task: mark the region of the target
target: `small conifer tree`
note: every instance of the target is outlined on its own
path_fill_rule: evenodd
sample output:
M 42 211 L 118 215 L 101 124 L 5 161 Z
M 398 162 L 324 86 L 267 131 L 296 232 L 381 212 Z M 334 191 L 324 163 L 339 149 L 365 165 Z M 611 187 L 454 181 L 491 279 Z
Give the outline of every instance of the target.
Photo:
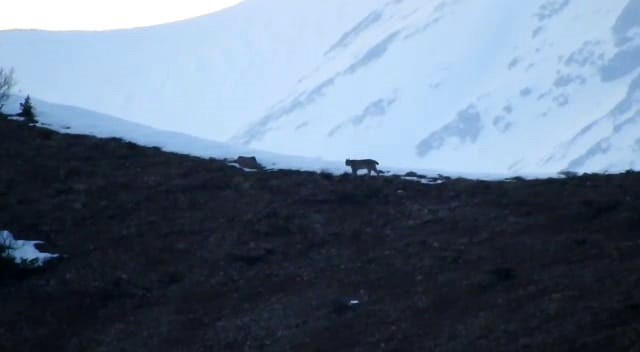
M 24 118 L 26 122 L 31 123 L 35 123 L 37 122 L 36 118 L 35 109 L 32 104 L 29 96 L 28 94 L 23 103 L 20 103 L 21 110 L 18 116 L 20 116 Z

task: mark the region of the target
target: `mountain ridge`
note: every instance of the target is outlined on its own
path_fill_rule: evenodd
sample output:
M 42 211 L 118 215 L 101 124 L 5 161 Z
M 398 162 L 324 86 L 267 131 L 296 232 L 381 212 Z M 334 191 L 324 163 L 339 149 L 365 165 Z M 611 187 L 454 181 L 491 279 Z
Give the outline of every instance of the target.
M 355 4 L 334 0 L 316 4 L 286 0 L 275 2 L 249 0 L 224 12 L 165 26 L 100 35 L 44 35 L 40 38 L 0 32 L 0 48 L 9 54 L 0 58 L 0 65 L 15 65 L 18 73 L 26 72 L 23 89 L 35 90 L 32 95 L 48 100 L 82 106 L 140 122 L 216 140 L 225 140 L 269 151 L 338 160 L 350 157 L 374 157 L 386 164 L 402 167 L 424 167 L 476 172 L 553 172 L 569 168 L 578 171 L 620 171 L 639 167 L 636 115 L 638 106 L 633 82 L 640 72 L 639 0 L 594 1 L 540 0 L 524 3 L 501 0 L 488 7 L 480 0 L 404 1 L 369 0 Z M 629 107 L 616 118 L 630 121 L 580 135 L 581 130 L 601 119 L 601 127 L 618 104 Z M 53 56 L 49 63 L 29 59 L 35 47 Z M 43 71 L 59 73 L 42 83 Z M 72 63 L 55 47 L 65 47 Z

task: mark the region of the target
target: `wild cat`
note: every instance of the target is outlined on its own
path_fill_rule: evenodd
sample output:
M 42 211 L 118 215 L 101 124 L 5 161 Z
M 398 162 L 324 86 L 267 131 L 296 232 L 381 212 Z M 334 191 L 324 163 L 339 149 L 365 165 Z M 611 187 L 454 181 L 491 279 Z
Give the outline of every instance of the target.
M 362 169 L 366 169 L 368 175 L 371 175 L 371 171 L 374 171 L 378 176 L 380 173 L 376 166 L 380 163 L 372 159 L 361 159 L 357 160 L 345 159 L 345 165 L 351 167 L 353 175 L 357 175 L 358 170 Z

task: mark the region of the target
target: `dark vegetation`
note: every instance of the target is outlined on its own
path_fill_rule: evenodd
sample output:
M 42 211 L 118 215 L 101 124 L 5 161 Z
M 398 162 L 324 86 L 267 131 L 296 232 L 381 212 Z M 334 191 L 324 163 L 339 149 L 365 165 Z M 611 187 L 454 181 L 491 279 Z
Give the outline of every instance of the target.
M 10 278 L 17 278 L 22 277 L 29 274 L 29 268 L 26 268 L 20 265 L 11 257 L 6 254 L 10 247 L 4 243 L 0 242 L 0 282 L 1 282 Z
M 29 124 L 34 124 L 38 122 L 36 118 L 35 108 L 31 102 L 31 97 L 27 95 L 23 103 L 20 103 L 20 112 L 14 115 L 3 112 L 5 102 L 10 98 L 13 88 L 16 84 L 14 77 L 14 72 L 13 68 L 7 69 L 0 67 L 0 118 L 6 118 L 12 116 L 22 117 L 23 121 Z
M 0 351 L 524 351 L 628 351 L 640 349 L 640 174 L 631 172 L 617 175 L 588 175 L 552 180 L 489 182 L 454 179 L 433 186 L 394 177 L 354 177 L 291 171 L 245 172 L 222 162 L 173 154 L 112 139 L 65 135 L 11 120 L 0 120 L 0 229 L 8 229 L 20 238 L 44 240 L 43 250 L 64 254 L 67 258 L 39 273 L 0 278 Z
M 3 113 L 4 103 L 9 99 L 12 89 L 15 84 L 14 75 L 14 69 L 6 69 L 0 66 L 0 117 L 6 117 L 7 115 Z

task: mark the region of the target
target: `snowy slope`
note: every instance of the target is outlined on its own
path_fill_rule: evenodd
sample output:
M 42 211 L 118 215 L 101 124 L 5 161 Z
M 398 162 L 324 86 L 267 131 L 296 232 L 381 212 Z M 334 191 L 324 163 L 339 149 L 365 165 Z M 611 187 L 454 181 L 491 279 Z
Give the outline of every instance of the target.
M 247 122 L 257 118 L 276 99 L 285 96 L 298 79 L 312 68 L 313 58 L 319 56 L 340 28 L 322 30 L 329 17 L 333 26 L 342 23 L 345 29 L 367 10 L 357 6 L 347 6 L 343 0 L 324 0 L 321 7 L 310 7 L 306 1 L 292 0 L 253 0 L 210 15 L 165 25 L 127 30 L 86 32 L 0 31 L 0 66 L 11 66 L 15 68 L 21 94 L 28 94 L 51 102 L 81 107 L 160 128 L 174 130 L 217 140 L 227 139 Z
M 337 175 L 351 171 L 342 161 L 338 162 L 315 158 L 278 154 L 241 146 L 204 139 L 177 132 L 162 130 L 129 121 L 112 116 L 76 107 L 51 103 L 37 99 L 32 99 L 36 112 L 39 126 L 63 133 L 89 135 L 101 138 L 118 138 L 144 146 L 157 147 L 169 152 L 173 152 L 205 158 L 209 158 L 233 160 L 240 156 L 256 156 L 260 164 L 269 169 L 283 169 L 331 173 Z M 527 178 L 561 177 L 557 174 L 547 173 L 510 174 L 498 173 L 476 173 L 454 172 L 450 170 L 416 168 L 410 169 L 389 167 L 383 164 L 380 169 L 390 175 L 403 175 L 409 171 L 413 171 L 423 175 L 435 176 L 439 174 L 455 177 L 463 177 L 475 179 L 500 180 L 515 176 L 523 176 Z M 16 113 L 19 109 L 19 103 L 25 99 L 20 96 L 12 96 L 6 104 L 4 111 L 8 113 Z M 12 115 L 11 119 L 21 119 Z M 425 182 L 425 180 L 417 179 L 417 181 Z
M 640 59 L 637 44 L 616 39 L 640 28 L 640 15 L 634 1 L 492 1 L 492 11 L 486 10 L 487 2 L 469 0 L 438 2 L 411 1 L 391 2 L 366 18 L 377 18 L 346 44 L 324 58 L 318 74 L 295 88 L 297 95 L 274 108 L 251 127 L 236 136 L 236 140 L 268 150 L 285 151 L 288 144 L 298 145 L 306 154 L 337 158 L 346 152 L 357 156 L 374 155 L 387 162 L 402 165 L 431 165 L 459 170 L 515 171 L 522 170 L 556 170 L 568 167 L 580 170 L 622 170 L 636 166 L 640 156 L 636 147 L 640 132 L 636 124 L 624 124 L 625 134 L 616 131 L 612 123 L 587 138 L 578 136 L 586 126 L 615 114 L 620 121 L 638 117 L 638 101 L 633 80 L 639 73 Z M 616 151 L 596 146 L 602 139 L 615 139 Z M 626 111 L 614 112 L 616 105 L 625 105 Z
M 313 171 L 327 171 L 340 174 L 346 170 L 344 166 L 339 163 L 310 158 L 300 157 L 266 152 L 246 147 L 204 139 L 177 132 L 158 129 L 112 116 L 72 106 L 51 103 L 37 99 L 32 99 L 36 112 L 39 126 L 47 128 L 63 133 L 89 135 L 101 138 L 118 138 L 145 146 L 162 148 L 162 150 L 206 158 L 227 159 L 234 159 L 239 156 L 256 156 L 261 163 L 268 168 L 285 169 L 295 169 Z M 25 98 L 20 96 L 12 96 L 3 110 L 8 113 L 16 113 L 19 109 L 19 103 Z
M 235 8 L 193 20 L 143 29 L 94 33 L 0 32 L 0 66 L 15 66 L 23 90 L 43 99 L 82 106 L 155 126 L 215 139 L 223 139 L 269 151 L 338 160 L 348 157 L 374 157 L 385 165 L 479 172 L 549 172 L 567 168 L 582 171 L 616 171 L 639 167 L 640 155 L 640 0 L 493 0 L 366 0 L 352 1 L 248 0 Z

